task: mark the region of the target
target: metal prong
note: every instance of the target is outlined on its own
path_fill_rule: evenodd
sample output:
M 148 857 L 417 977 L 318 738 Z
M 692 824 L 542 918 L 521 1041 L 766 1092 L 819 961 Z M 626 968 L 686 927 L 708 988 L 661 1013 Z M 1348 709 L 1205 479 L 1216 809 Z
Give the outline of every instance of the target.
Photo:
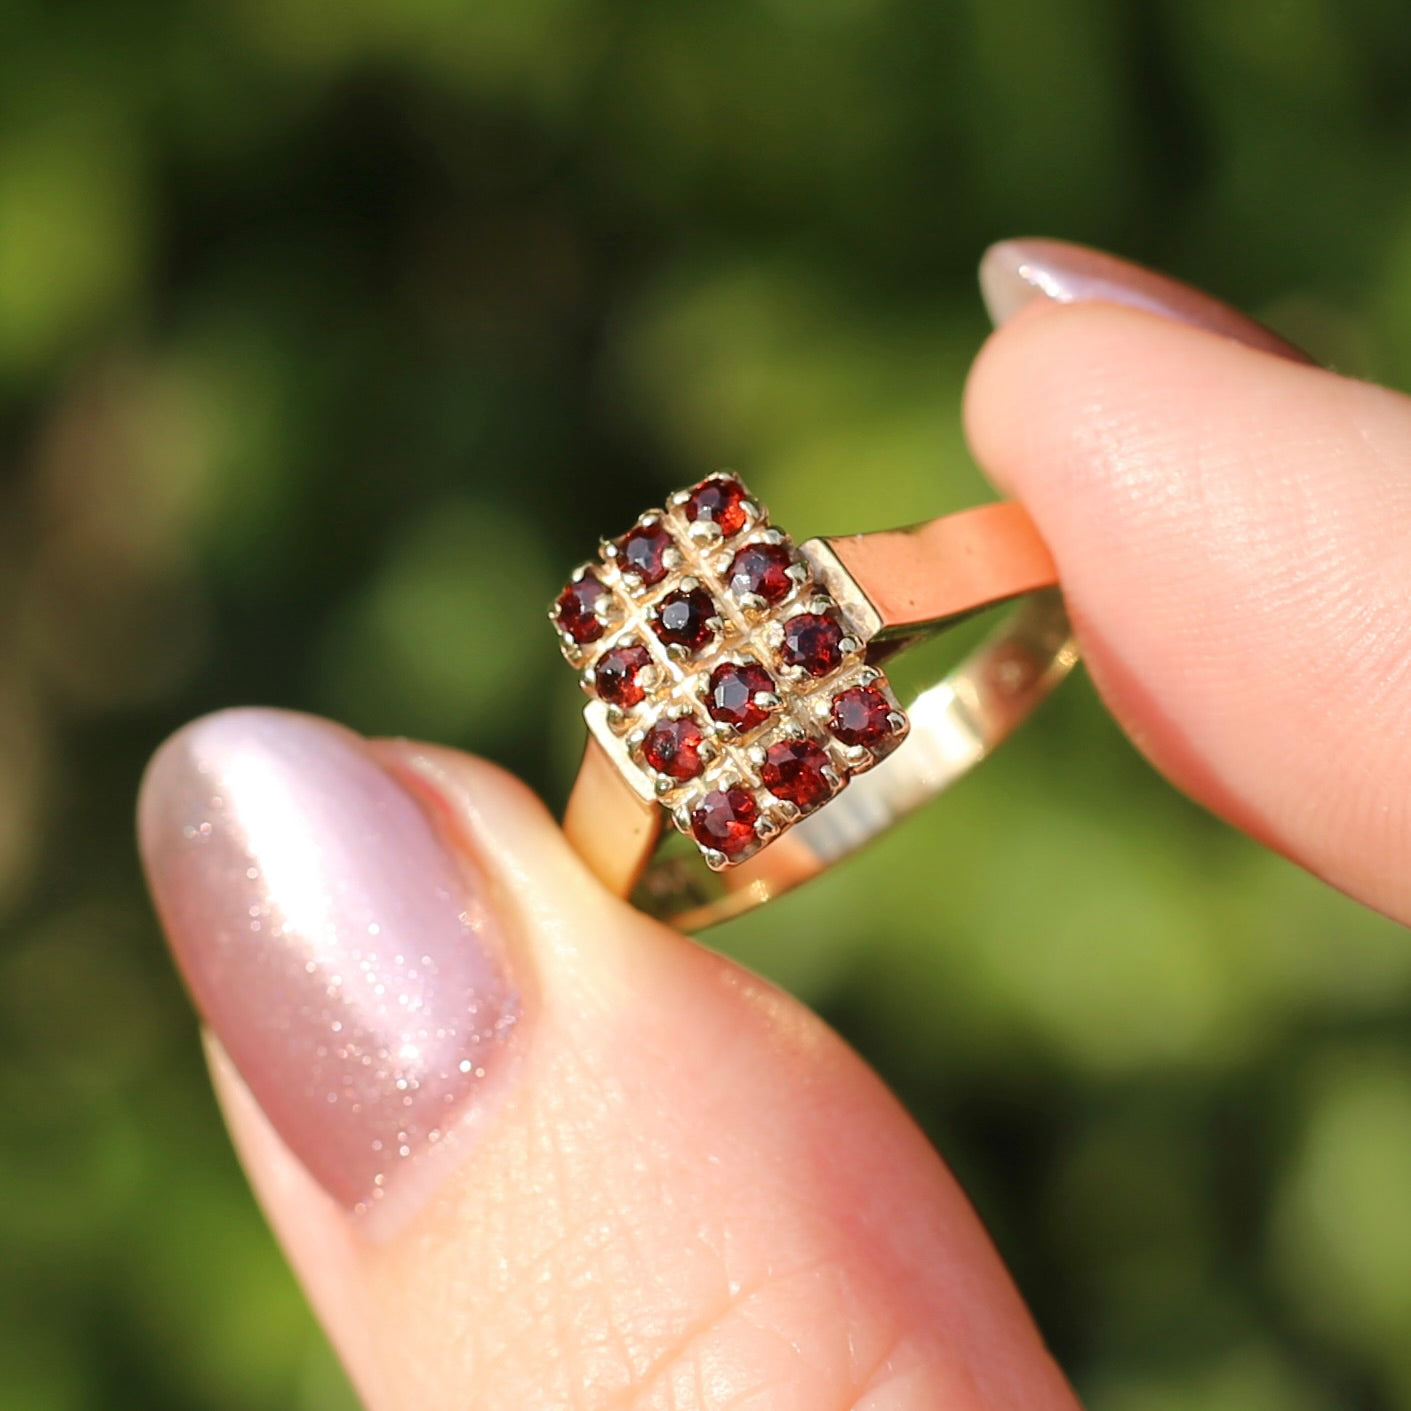
M 775 806 L 776 812 L 786 825 L 797 821 L 802 815 L 802 810 L 795 804 L 786 800 L 778 800 Z
M 790 564 L 786 570 L 786 575 L 797 585 L 801 585 L 808 581 L 809 575 L 807 567 L 803 563 L 795 562 Z
M 664 796 L 672 791 L 676 786 L 675 781 L 666 776 L 658 775 L 655 780 L 653 786 L 655 793 L 659 796 Z
M 887 720 L 889 727 L 894 734 L 909 729 L 909 719 L 900 711 L 890 711 Z
M 844 780 L 830 764 L 820 771 L 824 780 L 828 783 L 831 790 L 835 793 L 843 787 Z
M 769 605 L 762 596 L 754 593 L 746 593 L 739 596 L 737 600 L 742 609 L 750 613 L 761 614 L 767 611 Z
M 749 748 L 747 753 L 749 760 L 757 767 L 761 767 L 766 762 L 767 754 L 766 750 L 761 745 L 757 744 Z
M 712 521 L 698 520 L 691 523 L 688 532 L 693 540 L 705 547 L 713 547 L 722 541 L 723 534 L 719 526 Z
M 712 848 L 702 848 L 702 854 L 707 866 L 713 871 L 722 871 L 729 865 L 729 860 L 724 853 Z
M 781 700 L 777 693 L 766 691 L 759 691 L 753 697 L 751 702 L 760 708 L 771 712 L 780 708 Z
M 862 650 L 862 643 L 856 636 L 846 635 L 839 640 L 839 650 L 846 655 L 852 655 Z

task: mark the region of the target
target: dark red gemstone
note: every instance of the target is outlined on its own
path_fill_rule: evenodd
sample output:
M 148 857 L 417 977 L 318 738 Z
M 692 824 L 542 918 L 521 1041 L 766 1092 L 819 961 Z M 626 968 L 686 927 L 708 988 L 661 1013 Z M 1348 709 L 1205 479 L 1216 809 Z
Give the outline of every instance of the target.
M 894 732 L 890 719 L 893 708 L 881 691 L 871 686 L 860 686 L 843 691 L 833 699 L 828 727 L 843 744 L 873 747 Z
M 699 754 L 704 738 L 702 728 L 693 718 L 686 717 L 676 720 L 662 720 L 652 727 L 643 745 L 643 757 L 652 769 L 677 781 L 685 781 L 698 777 L 705 766 Z
M 595 684 L 598 696 L 609 704 L 626 708 L 634 706 L 644 698 L 646 690 L 641 678 L 643 671 L 652 664 L 650 656 L 645 646 L 630 644 L 609 650 L 599 661 L 595 674 Z
M 762 598 L 770 605 L 776 604 L 788 595 L 794 584 L 788 573 L 792 560 L 791 552 L 786 545 L 762 543 L 747 545 L 736 554 L 729 571 L 729 583 L 732 592 L 738 597 L 752 594 Z
M 691 815 L 692 834 L 702 846 L 714 849 L 732 859 L 742 855 L 757 839 L 753 828 L 759 813 L 753 795 L 743 789 L 734 788 L 723 791 L 718 790 L 708 793 Z
M 692 522 L 714 522 L 724 537 L 729 538 L 740 532 L 747 520 L 744 504 L 748 496 L 742 484 L 732 476 L 720 475 L 711 477 L 694 488 L 686 503 L 686 515 Z
M 636 574 L 647 587 L 662 582 L 668 571 L 665 558 L 672 545 L 671 536 L 659 524 L 635 528 L 618 542 L 619 563 L 623 571 Z
M 839 667 L 842 661 L 841 641 L 844 635 L 841 625 L 833 618 L 824 614 L 808 613 L 792 618 L 785 624 L 783 640 L 780 651 L 781 659 L 788 665 L 798 667 L 810 676 L 817 678 L 825 676 Z
M 766 670 L 756 663 L 724 663 L 713 671 L 709 681 L 706 701 L 708 711 L 713 719 L 743 732 L 754 728 L 766 720 L 771 710 L 755 702 L 755 697 L 762 693 L 774 693 L 776 689 L 774 682 Z
M 812 740 L 780 741 L 769 748 L 761 772 L 761 781 L 772 794 L 806 811 L 815 808 L 830 797 L 832 789 L 825 773 L 831 763 L 826 751 Z
M 587 572 L 579 579 L 566 587 L 556 602 L 556 622 L 578 645 L 585 645 L 601 638 L 606 628 L 596 615 L 596 607 L 609 593 L 593 573 Z
M 701 587 L 689 591 L 677 590 L 667 595 L 657 608 L 653 626 L 659 638 L 668 645 L 679 645 L 694 653 L 711 642 L 714 630 L 709 621 L 716 616 L 716 608 L 708 592 Z

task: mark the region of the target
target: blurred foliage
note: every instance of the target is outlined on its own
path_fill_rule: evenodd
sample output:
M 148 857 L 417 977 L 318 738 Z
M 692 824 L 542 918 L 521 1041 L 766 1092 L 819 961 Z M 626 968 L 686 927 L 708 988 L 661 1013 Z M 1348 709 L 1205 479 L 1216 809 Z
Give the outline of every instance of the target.
M 961 506 L 983 492 L 958 427 L 961 380 L 985 330 L 972 270 L 989 239 L 1032 231 L 1088 240 L 1161 264 L 1254 309 L 1337 366 L 1406 386 L 1411 376 L 1411 23 L 1395 0 L 431 0 L 5 0 L 0 16 L 0 1088 L 0 1407 L 346 1409 L 351 1401 L 243 1189 L 207 1094 L 191 1020 L 141 897 L 128 820 L 142 762 L 165 732 L 203 709 L 252 700 L 329 711 L 363 729 L 427 734 L 494 755 L 561 800 L 578 750 L 577 700 L 541 616 L 562 569 L 668 489 L 733 463 L 801 534 L 880 526 Z M 1411 947 L 1405 938 L 1177 799 L 1136 757 L 1080 681 L 990 765 L 863 860 L 715 940 L 821 1007 L 896 1086 L 959 1171 L 1093 1411 L 1411 1408 Z

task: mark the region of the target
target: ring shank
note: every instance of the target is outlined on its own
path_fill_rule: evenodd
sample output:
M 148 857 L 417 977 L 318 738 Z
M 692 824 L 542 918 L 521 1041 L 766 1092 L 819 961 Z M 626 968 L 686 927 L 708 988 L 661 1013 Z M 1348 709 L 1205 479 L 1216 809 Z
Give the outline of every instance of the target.
M 739 914 L 804 882 L 860 848 L 950 785 L 1009 735 L 1075 664 L 1077 656 L 1051 558 L 1024 512 L 1014 504 L 989 505 L 906 530 L 809 542 L 799 550 L 869 643 L 869 654 L 879 658 L 979 610 L 1017 596 L 1025 600 L 976 650 L 908 707 L 911 731 L 899 747 L 874 769 L 855 778 L 838 797 L 738 867 L 714 873 L 702 866 L 697 851 L 673 830 L 664 842 L 664 811 L 638 797 L 592 735 L 563 823 L 572 844 L 606 886 L 682 930 L 697 930 Z

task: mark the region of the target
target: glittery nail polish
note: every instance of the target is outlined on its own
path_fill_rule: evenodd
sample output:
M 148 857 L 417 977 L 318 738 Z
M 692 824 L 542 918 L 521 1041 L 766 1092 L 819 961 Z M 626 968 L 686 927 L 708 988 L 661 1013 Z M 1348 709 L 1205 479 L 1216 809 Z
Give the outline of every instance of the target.
M 288 1147 L 340 1204 L 359 1211 L 416 1182 L 414 1175 L 476 1103 L 503 1067 L 519 1006 L 505 931 L 474 860 L 450 849 L 420 806 L 375 760 L 354 733 L 312 717 L 274 710 L 238 708 L 200 719 L 174 735 L 157 753 L 144 781 L 138 814 L 141 850 L 156 907 L 197 1007 Z

